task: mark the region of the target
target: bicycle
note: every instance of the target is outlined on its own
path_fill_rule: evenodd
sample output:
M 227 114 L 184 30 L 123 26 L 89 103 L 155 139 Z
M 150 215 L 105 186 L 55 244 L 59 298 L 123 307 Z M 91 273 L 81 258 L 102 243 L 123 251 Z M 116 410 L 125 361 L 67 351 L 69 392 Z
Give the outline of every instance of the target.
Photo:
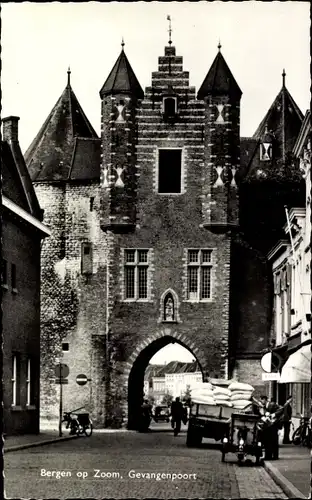
M 299 427 L 295 430 L 292 436 L 292 441 L 294 445 L 301 445 L 311 447 L 312 443 L 312 437 L 311 420 L 309 417 L 305 417 L 301 415 L 300 423 Z
M 62 424 L 65 423 L 66 425 L 66 429 L 70 429 L 70 435 L 76 435 L 80 436 L 84 433 L 88 437 L 92 436 L 93 427 L 92 422 L 89 416 L 89 413 L 85 413 L 75 414 L 74 412 L 78 411 L 83 408 L 78 409 L 73 411 L 68 412 L 64 412 Z

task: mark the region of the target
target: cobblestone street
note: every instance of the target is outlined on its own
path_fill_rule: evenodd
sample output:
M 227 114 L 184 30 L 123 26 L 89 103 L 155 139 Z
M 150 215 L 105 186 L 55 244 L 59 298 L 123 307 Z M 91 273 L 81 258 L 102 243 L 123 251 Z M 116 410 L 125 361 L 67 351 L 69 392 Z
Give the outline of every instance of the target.
M 154 430 L 146 434 L 141 434 L 134 432 L 95 433 L 91 438 L 81 438 L 14 452 L 5 456 L 5 489 L 8 498 L 96 498 L 234 498 L 287 498 L 262 467 L 257 467 L 252 464 L 238 466 L 235 455 L 227 455 L 225 464 L 221 462 L 221 454 L 216 445 L 204 442 L 201 448 L 190 449 L 185 446 L 186 436 L 184 431 L 176 438 L 170 432 Z M 65 477 L 48 477 L 52 471 L 63 471 Z M 148 474 L 168 474 L 166 478 L 149 477 Z M 43 476 L 41 470 L 46 469 Z

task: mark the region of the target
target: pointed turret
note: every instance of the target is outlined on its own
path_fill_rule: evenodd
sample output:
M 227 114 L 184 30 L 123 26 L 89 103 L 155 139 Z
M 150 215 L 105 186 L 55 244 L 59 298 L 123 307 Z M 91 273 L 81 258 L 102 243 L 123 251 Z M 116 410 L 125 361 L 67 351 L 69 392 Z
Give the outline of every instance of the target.
M 253 245 L 266 253 L 283 235 L 283 227 L 285 223 L 285 214 L 284 205 L 297 207 L 304 206 L 304 183 L 298 167 L 292 156 L 292 151 L 302 123 L 303 115 L 286 87 L 285 81 L 286 73 L 283 69 L 282 78 L 282 86 L 277 96 L 255 132 L 252 139 L 256 144 L 252 154 L 241 185 L 240 194 L 240 219 L 243 230 L 248 236 Z
M 303 115 L 296 103 L 287 89 L 285 83 L 286 74 L 284 69 L 283 71 L 282 76 L 282 87 L 276 98 L 258 127 L 253 136 L 254 139 L 262 141 L 266 129 L 274 134 L 275 141 L 274 142 L 272 154 L 272 158 L 281 158 L 285 161 L 285 156 L 287 152 L 291 151 L 293 147 L 301 126 Z
M 100 92 L 101 99 L 102 98 L 107 95 L 125 94 L 134 96 L 138 99 L 143 99 L 144 95 L 143 91 L 131 66 L 125 53 L 124 48 L 124 42 L 122 42 L 122 49 L 120 54 L 115 64 L 103 86 Z
M 240 165 L 239 157 L 240 153 L 239 129 L 240 125 L 240 101 L 242 93 L 221 53 L 221 43 L 218 47 L 219 51 L 198 93 L 198 99 L 203 100 L 205 109 L 205 124 L 204 128 L 205 146 L 204 152 L 205 158 L 204 180 L 203 184 L 205 193 L 202 199 L 202 209 L 204 221 L 204 225 L 211 228 L 227 230 L 238 225 L 237 173 Z
M 64 180 L 68 179 L 72 165 L 73 155 L 75 148 L 76 138 L 90 139 L 91 143 L 98 138 L 96 133 L 81 107 L 77 98 L 71 87 L 70 80 L 70 68 L 67 72 L 67 83 L 66 87 L 35 138 L 25 154 L 25 160 L 32 179 L 37 181 L 46 180 Z
M 209 95 L 215 96 L 228 95 L 239 99 L 241 97 L 242 93 L 225 60 L 221 52 L 220 42 L 218 46 L 219 51 L 212 64 L 198 92 L 198 99 L 203 99 Z
M 102 150 L 101 180 L 102 192 L 102 205 L 101 226 L 103 230 L 126 231 L 133 230 L 136 222 L 136 190 L 137 182 L 136 159 L 137 129 L 137 112 L 140 105 L 140 100 L 144 98 L 144 93 L 133 71 L 124 51 L 124 41 L 122 41 L 122 50 L 112 70 L 100 91 L 100 95 L 102 102 L 101 108 Z

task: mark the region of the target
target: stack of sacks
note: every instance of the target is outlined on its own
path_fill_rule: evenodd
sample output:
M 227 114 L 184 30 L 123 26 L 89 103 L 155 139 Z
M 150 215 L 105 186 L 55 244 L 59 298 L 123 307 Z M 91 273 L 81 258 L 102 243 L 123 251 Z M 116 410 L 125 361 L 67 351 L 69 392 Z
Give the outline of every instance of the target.
M 214 399 L 216 403 L 216 404 L 224 406 L 230 407 L 234 406 L 230 399 L 231 397 L 231 392 L 228 388 L 220 386 L 215 386 L 213 392 Z
M 234 382 L 229 385 L 228 389 L 231 393 L 230 397 L 230 401 L 232 402 L 234 409 L 243 409 L 251 404 L 252 395 L 254 391 L 254 389 L 251 385 L 243 383 L 238 382 Z
M 214 399 L 213 388 L 211 384 L 209 383 L 201 383 L 191 389 L 191 398 L 194 403 L 201 403 L 211 405 L 216 405 L 216 403 Z

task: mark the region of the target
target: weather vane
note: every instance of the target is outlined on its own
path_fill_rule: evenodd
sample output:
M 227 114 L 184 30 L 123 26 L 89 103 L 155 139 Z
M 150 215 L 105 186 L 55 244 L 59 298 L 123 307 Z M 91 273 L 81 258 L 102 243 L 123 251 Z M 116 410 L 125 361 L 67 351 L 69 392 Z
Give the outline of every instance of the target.
M 171 16 L 169 15 L 167 15 L 167 19 L 169 22 L 169 31 L 168 29 L 169 35 L 169 45 L 173 44 L 172 43 L 171 36 L 172 32 L 171 23 Z

